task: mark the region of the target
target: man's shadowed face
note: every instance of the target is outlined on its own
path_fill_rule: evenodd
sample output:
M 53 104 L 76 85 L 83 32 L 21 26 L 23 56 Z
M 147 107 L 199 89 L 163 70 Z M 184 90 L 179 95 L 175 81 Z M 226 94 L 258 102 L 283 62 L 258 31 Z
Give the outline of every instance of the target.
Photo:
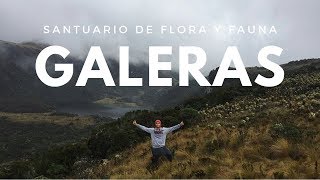
M 161 121 L 155 121 L 155 127 L 157 128 L 161 128 Z

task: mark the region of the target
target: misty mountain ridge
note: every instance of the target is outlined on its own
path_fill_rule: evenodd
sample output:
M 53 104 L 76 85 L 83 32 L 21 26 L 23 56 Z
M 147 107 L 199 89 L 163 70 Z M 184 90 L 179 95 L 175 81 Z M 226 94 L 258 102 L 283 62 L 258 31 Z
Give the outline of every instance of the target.
M 119 102 L 116 104 L 126 104 L 131 103 L 135 106 L 152 107 L 157 106 L 161 106 L 162 97 L 166 95 L 173 87 L 149 87 L 147 84 L 148 80 L 148 65 L 143 63 L 139 64 L 130 63 L 130 77 L 142 77 L 144 80 L 144 85 L 141 87 L 106 87 L 102 79 L 90 79 L 85 87 L 76 87 L 75 84 L 83 65 L 83 61 L 69 55 L 64 61 L 61 56 L 55 55 L 51 56 L 48 60 L 46 66 L 49 75 L 53 77 L 59 77 L 63 73 L 54 71 L 54 65 L 57 63 L 72 63 L 74 67 L 74 74 L 70 82 L 63 86 L 58 88 L 51 88 L 42 83 L 37 77 L 35 69 L 35 62 L 38 55 L 49 44 L 40 44 L 32 42 L 16 43 L 0 41 L 0 83 L 7 85 L 0 89 L 0 111 L 28 112 L 43 111 L 53 110 L 57 106 L 64 104 L 71 104 L 91 103 L 96 101 L 107 102 L 102 99 L 115 99 Z M 106 60 L 116 84 L 119 79 L 119 63 L 114 59 L 108 59 Z M 159 77 L 173 77 L 173 84 L 177 84 L 178 73 L 174 72 L 167 72 L 163 71 L 159 73 Z M 176 104 L 180 97 L 177 97 L 172 104 Z M 96 63 L 92 69 L 98 69 Z M 184 94 L 180 100 L 185 98 Z M 193 93 L 192 87 L 190 92 Z M 186 87 L 186 90 L 191 88 Z

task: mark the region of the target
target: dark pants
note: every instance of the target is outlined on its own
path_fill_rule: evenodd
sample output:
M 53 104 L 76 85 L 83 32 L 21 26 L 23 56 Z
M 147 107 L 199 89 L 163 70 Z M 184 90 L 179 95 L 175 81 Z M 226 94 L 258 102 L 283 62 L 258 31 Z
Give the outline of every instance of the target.
M 162 147 L 158 148 L 152 148 L 152 155 L 153 155 L 152 159 L 152 163 L 157 163 L 159 158 L 162 156 L 165 156 L 171 163 L 173 156 L 172 158 L 172 154 L 170 150 L 165 147 Z

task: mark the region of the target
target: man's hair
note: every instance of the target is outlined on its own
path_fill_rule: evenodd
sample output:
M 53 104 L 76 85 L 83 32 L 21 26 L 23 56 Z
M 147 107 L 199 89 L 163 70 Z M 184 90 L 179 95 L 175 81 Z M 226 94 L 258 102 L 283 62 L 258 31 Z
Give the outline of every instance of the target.
M 161 120 L 157 119 L 159 120 L 155 120 L 155 123 L 161 123 Z

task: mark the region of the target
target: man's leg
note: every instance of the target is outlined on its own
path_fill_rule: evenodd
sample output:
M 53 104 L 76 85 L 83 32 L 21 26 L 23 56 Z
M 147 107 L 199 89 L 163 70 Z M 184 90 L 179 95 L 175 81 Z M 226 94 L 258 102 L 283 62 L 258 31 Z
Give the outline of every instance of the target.
M 160 148 L 152 148 L 152 162 L 153 164 L 157 164 L 158 163 L 158 159 L 159 159 L 161 155 L 160 150 Z
M 169 161 L 171 162 L 173 158 L 172 155 L 171 151 L 167 148 L 165 147 L 163 147 L 163 150 L 164 154 Z
M 154 172 L 158 167 L 158 160 L 160 156 L 159 149 L 153 148 L 151 148 L 152 152 L 151 162 L 146 166 L 148 167 L 146 167 L 148 171 L 152 174 L 154 173 Z

